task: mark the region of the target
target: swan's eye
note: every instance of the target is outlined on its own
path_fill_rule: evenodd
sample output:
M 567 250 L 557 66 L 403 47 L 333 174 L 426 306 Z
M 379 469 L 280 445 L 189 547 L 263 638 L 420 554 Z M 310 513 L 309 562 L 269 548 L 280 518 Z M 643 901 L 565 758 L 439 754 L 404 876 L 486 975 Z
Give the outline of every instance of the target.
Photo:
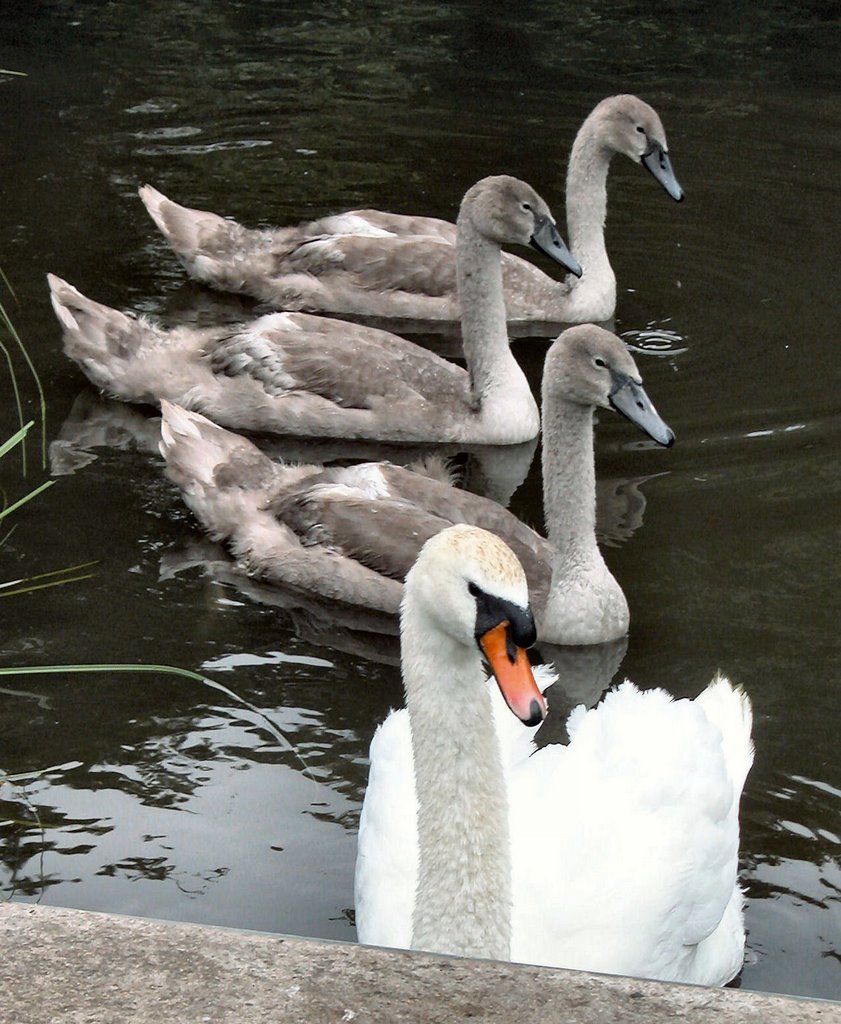
M 642 126 L 638 125 L 636 127 L 637 132 L 642 133 L 640 134 L 645 134 L 645 130 Z
M 531 212 L 532 211 L 532 207 L 530 203 L 525 201 L 522 204 L 522 208 L 523 210 Z
M 602 368 L 606 368 L 607 364 L 605 360 L 600 357 L 594 357 L 593 364 L 597 367 Z
M 474 597 L 478 597 L 481 593 L 480 589 L 475 583 L 471 582 L 468 585 L 468 590 L 470 594 Z

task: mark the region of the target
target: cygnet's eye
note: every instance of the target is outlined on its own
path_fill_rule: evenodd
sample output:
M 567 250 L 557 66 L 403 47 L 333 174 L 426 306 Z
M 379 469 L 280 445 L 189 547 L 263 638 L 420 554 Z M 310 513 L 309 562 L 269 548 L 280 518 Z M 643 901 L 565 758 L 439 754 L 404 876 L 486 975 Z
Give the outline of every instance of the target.
M 532 207 L 530 203 L 526 201 L 523 201 L 521 205 L 523 210 L 531 212 L 532 211 Z
M 636 129 L 640 134 L 645 134 L 645 130 L 642 126 L 638 125 L 637 124 Z
M 607 368 L 607 363 L 603 358 L 599 357 L 594 357 L 593 362 L 594 366 L 601 368 Z

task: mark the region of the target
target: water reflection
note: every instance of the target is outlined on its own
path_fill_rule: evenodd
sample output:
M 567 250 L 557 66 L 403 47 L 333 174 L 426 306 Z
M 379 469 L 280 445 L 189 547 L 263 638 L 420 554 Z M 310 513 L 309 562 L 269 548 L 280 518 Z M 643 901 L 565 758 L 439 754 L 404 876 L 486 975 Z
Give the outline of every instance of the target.
M 762 814 L 775 838 L 773 850 L 745 857 L 746 867 L 743 875 L 752 909 L 749 943 L 757 986 L 779 985 L 784 990 L 802 990 L 804 973 L 812 977 L 811 987 L 815 994 L 837 1000 L 841 983 L 841 938 L 837 924 L 841 903 L 841 840 L 836 832 L 825 827 L 828 822 L 838 822 L 841 809 L 841 791 L 821 781 L 797 776 L 782 777 L 775 771 L 777 784 L 763 802 Z M 786 935 L 786 956 L 781 960 L 775 953 L 780 932 Z M 825 965 L 820 977 L 815 977 L 814 962 Z
M 329 602 L 309 594 L 274 585 L 268 585 L 250 576 L 237 566 L 222 546 L 205 539 L 199 539 L 180 549 L 173 549 L 163 554 L 160 563 L 160 580 L 169 580 L 196 569 L 223 589 L 225 596 L 217 599 L 231 602 L 233 592 L 241 599 L 284 612 L 287 628 L 311 645 L 343 652 L 370 661 L 394 666 L 399 665 L 399 625 L 396 617 L 363 608 Z
M 528 475 L 537 446 L 537 439 L 517 445 L 498 446 L 424 445 L 400 445 L 376 442 L 249 435 L 271 457 L 298 464 L 323 464 L 381 460 L 404 466 L 422 465 L 431 459 L 441 461 L 435 475 L 448 476 L 466 489 L 507 506 Z M 51 472 L 55 475 L 68 475 L 86 467 L 97 458 L 95 448 L 139 451 L 157 454 L 160 440 L 160 418 L 143 409 L 100 396 L 90 387 L 79 392 L 49 451 Z
M 371 442 L 344 441 L 340 439 L 309 440 L 286 438 L 254 437 L 270 456 L 301 464 L 383 459 L 401 465 L 411 466 L 443 451 L 452 480 L 469 491 L 489 498 L 507 507 L 531 470 L 538 441 L 501 447 L 475 446 L 471 448 L 398 446 Z M 157 455 L 160 436 L 160 418 L 149 411 L 98 395 L 92 388 L 85 388 L 78 394 L 49 451 L 52 475 L 71 474 L 87 466 L 97 458 L 97 449 L 133 450 Z M 660 473 L 634 479 L 601 477 L 596 484 L 596 532 L 600 543 L 616 547 L 627 541 L 642 525 L 646 503 L 642 486 Z
M 539 747 L 552 743 L 569 743 L 566 722 L 572 709 L 581 704 L 588 708 L 594 707 L 612 683 L 620 681 L 616 678 L 628 648 L 628 637 L 623 637 L 612 642 L 584 647 L 559 647 L 555 645 L 540 643 L 535 648 L 542 662 L 551 666 L 557 675 L 557 682 L 546 691 L 550 714 L 535 736 L 535 742 Z
M 49 453 L 51 473 L 55 476 L 69 475 L 85 468 L 97 458 L 96 448 L 108 448 L 124 451 L 132 450 L 150 453 L 156 452 L 160 437 L 160 417 L 151 416 L 147 410 L 100 396 L 94 389 L 87 387 L 78 394 L 55 439 L 50 444 Z
M 49 889 L 61 889 L 60 902 L 75 902 L 66 887 L 85 883 L 86 905 L 105 906 L 118 899 L 123 907 L 194 920 L 218 919 L 219 896 L 211 910 L 185 909 L 184 900 L 194 902 L 222 884 L 229 923 L 236 922 L 235 904 L 259 898 L 254 885 L 253 849 L 274 850 L 273 860 L 285 850 L 311 849 L 315 872 L 330 876 L 311 905 L 321 907 L 325 922 L 341 918 L 348 872 L 334 872 L 331 860 L 338 846 L 345 848 L 344 861 L 351 864 L 356 803 L 341 795 L 354 777 L 355 755 L 350 758 L 344 780 L 326 768 L 350 741 L 356 751 L 354 732 L 332 727 L 314 710 L 264 706 L 261 713 L 271 718 L 288 742 L 278 746 L 257 718 L 247 716 L 239 706 L 194 707 L 190 712 L 176 715 L 150 703 L 145 715 L 126 720 L 119 713 L 110 724 L 112 757 L 50 773 L 22 788 L 8 784 L 3 787 L 2 890 L 20 897 L 37 897 Z M 254 909 L 264 928 L 286 930 L 297 918 L 285 910 L 282 890 L 264 912 Z M 325 926 L 337 936 L 348 936 L 346 924 Z M 277 891 L 278 879 L 265 876 L 262 884 Z M 365 780 L 354 780 L 351 790 L 355 795 Z M 323 674 L 325 662 L 309 668 Z M 258 815 L 260 802 L 270 813 Z
M 332 817 L 341 819 L 347 805 L 342 798 L 310 780 L 302 787 L 296 783 L 299 774 L 253 763 L 204 763 L 200 788 L 177 810 L 148 806 L 107 787 L 88 792 L 55 786 L 56 798 L 73 809 L 61 815 L 48 805 L 37 806 L 44 823 L 44 842 L 30 838 L 16 847 L 9 843 L 4 859 L 5 891 L 33 898 L 51 889 L 51 901 L 73 902 L 72 887 L 82 884 L 93 907 L 111 906 L 116 898 L 127 911 L 152 908 L 156 916 L 193 920 L 222 919 L 235 923 L 237 902 L 244 902 L 264 928 L 285 930 L 296 918 L 286 909 L 284 859 L 309 848 L 315 876 L 321 875 L 321 896 L 315 894 L 316 886 L 304 879 L 301 883 L 324 919 L 321 926 L 331 929 L 330 921 L 341 916 L 347 876 L 332 869 L 331 858 L 344 846 L 346 860 L 354 837 L 345 827 L 330 822 L 323 810 L 330 807 Z M 260 905 L 253 888 L 255 881 L 275 898 Z M 346 924 L 332 929 L 335 937 L 352 937 Z M 275 788 L 279 781 L 286 788 L 280 801 Z M 288 826 L 281 825 L 285 804 Z M 260 816 L 258 800 L 269 813 Z M 301 817 L 300 810 L 308 808 L 311 814 Z

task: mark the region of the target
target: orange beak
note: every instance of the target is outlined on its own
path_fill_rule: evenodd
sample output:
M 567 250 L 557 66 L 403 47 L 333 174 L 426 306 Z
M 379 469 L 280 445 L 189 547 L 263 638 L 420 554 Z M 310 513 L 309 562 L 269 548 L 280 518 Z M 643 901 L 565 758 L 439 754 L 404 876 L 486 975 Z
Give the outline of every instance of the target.
M 478 639 L 489 662 L 503 696 L 509 708 L 521 721 L 530 726 L 538 725 L 546 717 L 547 703 L 536 684 L 525 649 L 516 647 L 513 661 L 509 652 L 508 621 L 503 621 Z

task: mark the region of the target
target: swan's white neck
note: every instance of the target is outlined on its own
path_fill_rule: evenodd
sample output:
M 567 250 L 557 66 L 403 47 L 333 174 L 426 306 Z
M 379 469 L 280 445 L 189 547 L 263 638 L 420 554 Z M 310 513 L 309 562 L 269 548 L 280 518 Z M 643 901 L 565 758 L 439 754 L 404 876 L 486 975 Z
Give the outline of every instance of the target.
M 404 608 L 401 635 L 403 674 L 410 720 L 415 780 L 418 803 L 418 880 L 412 923 L 412 948 L 473 957 L 510 960 L 511 910 L 511 865 L 506 785 L 490 699 L 477 649 L 467 648 L 442 632 L 429 617 L 409 605 Z M 441 679 L 442 666 L 448 678 Z
M 585 644 L 602 642 L 622 636 L 628 629 L 628 609 L 624 594 L 605 563 L 596 541 L 595 528 L 596 514 L 593 421 L 593 408 L 547 395 L 544 387 L 543 408 L 543 484 L 547 534 L 553 548 L 553 561 L 550 591 L 542 615 L 541 636 L 549 642 L 564 644 Z
M 457 224 L 457 284 L 461 311 L 463 347 L 470 378 L 472 401 L 482 420 L 482 439 L 488 443 L 508 443 L 530 439 L 536 435 L 540 421 L 539 411 L 526 377 L 510 350 L 504 297 L 500 246 L 477 231 L 468 218 L 460 215 Z

